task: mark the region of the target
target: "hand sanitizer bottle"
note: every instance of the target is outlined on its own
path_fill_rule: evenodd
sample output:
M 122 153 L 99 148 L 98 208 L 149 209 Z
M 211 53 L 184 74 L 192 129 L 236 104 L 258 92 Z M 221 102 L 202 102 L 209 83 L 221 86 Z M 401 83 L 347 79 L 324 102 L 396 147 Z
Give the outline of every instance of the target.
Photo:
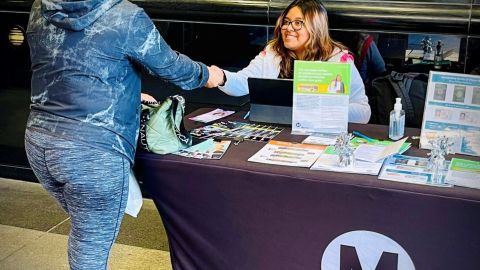
M 402 138 L 404 136 L 405 118 L 405 114 L 404 110 L 402 110 L 401 98 L 396 98 L 396 102 L 394 105 L 394 111 L 393 109 L 390 113 L 389 132 L 389 138 L 393 140 L 397 140 Z

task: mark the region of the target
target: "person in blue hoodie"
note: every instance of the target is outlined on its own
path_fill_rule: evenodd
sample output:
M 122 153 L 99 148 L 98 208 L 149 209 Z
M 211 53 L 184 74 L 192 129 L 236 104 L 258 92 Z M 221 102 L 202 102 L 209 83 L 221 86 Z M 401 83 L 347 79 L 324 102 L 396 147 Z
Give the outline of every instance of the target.
M 223 75 L 198 62 L 193 61 L 186 56 L 172 50 L 160 35 L 152 21 L 142 9 L 126 0 L 37 0 L 33 3 L 28 24 L 27 35 L 31 56 L 32 69 L 31 92 L 31 110 L 25 134 L 25 148 L 31 166 L 39 181 L 48 192 L 55 197 L 71 218 L 71 229 L 68 242 L 68 256 L 71 269 L 106 269 L 110 250 L 116 238 L 125 210 L 128 191 L 129 170 L 133 163 L 139 126 L 140 104 L 140 75 L 142 69 L 186 89 L 217 86 Z

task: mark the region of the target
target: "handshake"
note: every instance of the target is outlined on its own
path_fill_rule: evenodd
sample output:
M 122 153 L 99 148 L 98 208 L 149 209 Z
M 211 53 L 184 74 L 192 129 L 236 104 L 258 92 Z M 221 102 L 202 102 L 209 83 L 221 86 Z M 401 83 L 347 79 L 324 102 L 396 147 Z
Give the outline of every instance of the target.
M 205 87 L 210 88 L 217 87 L 224 84 L 224 74 L 223 70 L 218 67 L 214 65 L 207 67 L 209 72 L 209 78 L 206 84 L 205 83 Z M 158 102 L 155 98 L 150 95 L 143 93 L 141 93 L 141 101 L 144 102 Z
M 205 86 L 205 87 L 210 88 L 221 86 L 225 83 L 224 80 L 224 74 L 223 70 L 218 67 L 214 65 L 208 67 L 209 74 L 209 78 Z

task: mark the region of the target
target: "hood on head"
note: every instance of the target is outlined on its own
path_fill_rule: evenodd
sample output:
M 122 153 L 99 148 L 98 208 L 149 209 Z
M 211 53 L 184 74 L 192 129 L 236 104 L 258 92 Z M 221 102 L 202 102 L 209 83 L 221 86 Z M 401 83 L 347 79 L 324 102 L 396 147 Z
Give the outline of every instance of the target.
M 71 30 L 78 31 L 82 30 L 90 25 L 94 22 L 114 5 L 122 0 L 41 0 L 42 13 L 45 18 L 55 26 Z

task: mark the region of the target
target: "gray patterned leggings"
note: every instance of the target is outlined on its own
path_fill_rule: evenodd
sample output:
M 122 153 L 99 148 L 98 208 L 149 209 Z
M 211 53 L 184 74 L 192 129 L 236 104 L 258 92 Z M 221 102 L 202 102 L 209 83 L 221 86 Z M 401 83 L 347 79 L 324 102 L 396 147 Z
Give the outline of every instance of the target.
M 129 161 L 120 155 L 94 148 L 87 145 L 62 139 L 36 131 L 27 129 L 25 137 L 25 146 L 28 159 L 35 174 L 42 186 L 56 199 L 71 218 L 71 229 L 68 241 L 68 256 L 71 270 L 98 270 L 107 269 L 107 264 L 109 253 L 118 233 L 125 210 L 128 193 Z

